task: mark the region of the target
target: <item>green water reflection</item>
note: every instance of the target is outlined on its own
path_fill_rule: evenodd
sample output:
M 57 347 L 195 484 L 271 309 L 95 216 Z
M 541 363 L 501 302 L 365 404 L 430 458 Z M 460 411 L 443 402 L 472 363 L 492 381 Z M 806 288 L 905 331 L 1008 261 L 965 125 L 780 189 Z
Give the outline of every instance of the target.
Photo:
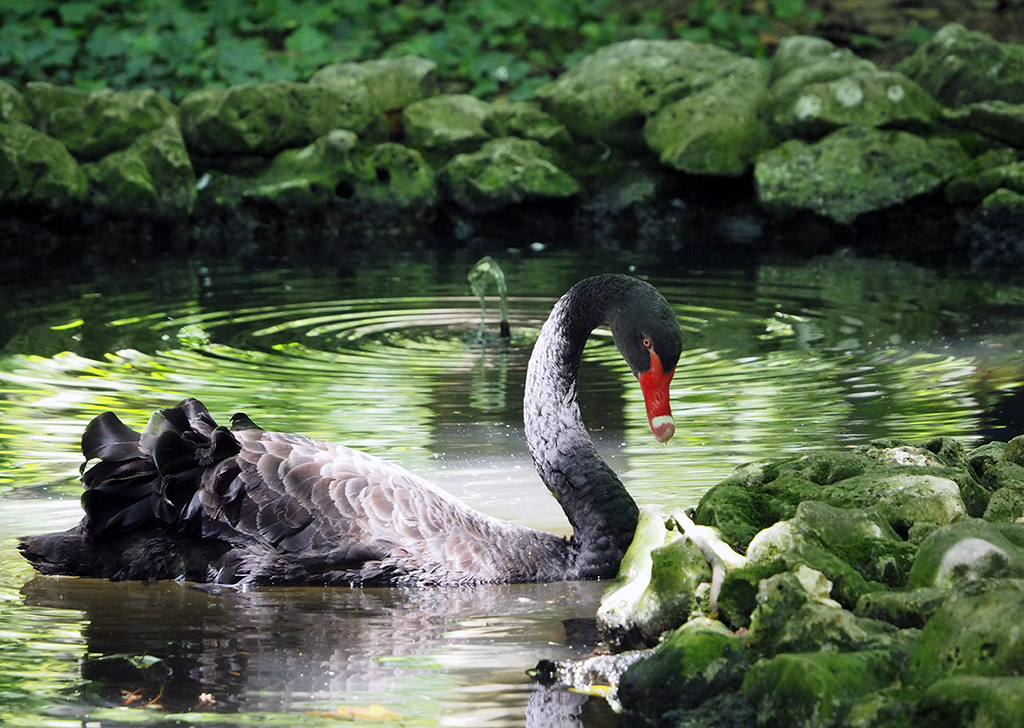
M 512 340 L 478 342 L 479 307 L 464 277 L 470 261 L 406 260 L 382 269 L 324 271 L 168 265 L 59 285 L 4 285 L 0 318 L 0 722 L 9 725 L 113 724 L 179 720 L 215 724 L 335 724 L 322 711 L 378 703 L 402 715 L 405 724 L 520 725 L 531 696 L 521 672 L 539 657 L 567 650 L 564 621 L 592 615 L 600 585 L 520 587 L 425 596 L 393 590 L 272 590 L 254 595 L 208 595 L 177 585 L 117 585 L 36 578 L 13 550 L 15 535 L 67 527 L 78 519 L 78 439 L 87 420 L 108 409 L 141 428 L 154 408 L 196 395 L 222 420 L 242 409 L 263 426 L 338 440 L 401 462 L 487 512 L 564 533 L 566 522 L 533 473 L 521 432 L 522 383 L 532 341 L 555 297 L 584 274 L 628 269 L 628 260 L 559 255 L 501 259 L 508 285 Z M 715 271 L 637 264 L 673 303 L 685 331 L 684 351 L 672 387 L 678 434 L 664 447 L 649 434 L 638 387 L 606 335 L 595 336 L 585 356 L 579 396 L 599 447 L 641 503 L 692 505 L 739 462 L 893 437 L 917 440 L 952 434 L 967 443 L 1021 424 L 1019 393 L 1024 342 L 1024 287 L 944 275 L 907 265 L 838 256 L 803 265 Z M 205 692 L 220 702 L 202 705 Z

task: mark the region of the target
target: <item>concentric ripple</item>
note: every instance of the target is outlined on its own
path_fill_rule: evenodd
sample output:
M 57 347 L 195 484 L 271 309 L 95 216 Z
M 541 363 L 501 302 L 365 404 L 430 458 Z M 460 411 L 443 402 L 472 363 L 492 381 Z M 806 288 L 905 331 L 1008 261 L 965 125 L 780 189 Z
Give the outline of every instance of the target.
M 465 278 L 467 266 L 408 262 L 341 275 L 326 271 L 156 266 L 136 276 L 101 277 L 87 285 L 7 287 L 0 291 L 0 671 L 7 675 L 7 706 L 0 705 L 0 721 L 18 725 L 162 722 L 231 713 L 239 724 L 324 725 L 347 715 L 339 707 L 381 704 L 409 724 L 521 726 L 529 709 L 523 673 L 539 659 L 571 654 L 572 645 L 553 645 L 581 615 L 593 615 L 600 584 L 529 585 L 472 590 L 258 590 L 245 594 L 205 594 L 177 584 L 142 585 L 36 578 L 14 549 L 14 535 L 66 528 L 78 519 L 79 438 L 89 418 L 110 409 L 135 428 L 144 427 L 152 410 L 192 395 L 204 401 L 219 421 L 243 410 L 262 426 L 343 441 L 404 464 L 486 512 L 536 527 L 565 532 L 565 519 L 540 485 L 523 442 L 521 411 L 526 365 L 535 337 L 555 298 L 584 274 L 628 268 L 622 261 L 569 255 L 502 261 L 510 293 L 511 339 L 499 339 L 493 310 L 482 333 L 479 309 Z M 663 447 L 648 430 L 640 389 L 605 331 L 591 338 L 580 373 L 580 406 L 599 448 L 639 502 L 671 507 L 694 505 L 705 490 L 744 461 L 858 444 L 882 436 L 918 440 L 952 434 L 966 444 L 1019 426 L 1024 334 L 1024 288 L 948 277 L 913 267 L 835 257 L 800 266 L 714 272 L 646 266 L 680 318 L 685 346 L 671 386 L 677 435 Z
M 153 410 L 192 395 L 204 401 L 218 420 L 243 410 L 263 426 L 348 442 L 433 475 L 459 473 L 453 489 L 497 506 L 506 495 L 485 487 L 499 468 L 523 468 L 530 487 L 528 458 L 520 441 L 522 385 L 531 346 L 554 298 L 579 274 L 570 258 L 558 276 L 542 278 L 526 263 L 509 266 L 511 340 L 497 338 L 496 311 L 488 311 L 483 330 L 479 306 L 460 269 L 369 270 L 348 279 L 286 269 L 250 273 L 237 269 L 156 270 L 133 286 L 90 287 L 38 302 L 43 293 L 24 294 L 27 301 L 0 359 L 0 491 L 57 483 L 61 492 L 77 493 L 78 438 L 87 420 L 108 408 L 141 429 Z M 597 441 L 641 498 L 663 502 L 692 499 L 741 461 L 887 436 L 924 439 L 943 433 L 975 438 L 987 403 L 1015 390 L 1020 377 L 1020 340 L 1013 323 L 1024 319 L 1024 298 L 1016 288 L 1002 289 L 982 316 L 976 290 L 916 269 L 850 268 L 850 260 L 836 259 L 803 268 L 708 274 L 692 271 L 653 280 L 671 301 L 684 328 L 684 350 L 672 388 L 678 432 L 668 448 L 659 446 L 648 431 L 638 388 L 606 332 L 597 332 L 586 352 L 580 394 L 585 417 Z

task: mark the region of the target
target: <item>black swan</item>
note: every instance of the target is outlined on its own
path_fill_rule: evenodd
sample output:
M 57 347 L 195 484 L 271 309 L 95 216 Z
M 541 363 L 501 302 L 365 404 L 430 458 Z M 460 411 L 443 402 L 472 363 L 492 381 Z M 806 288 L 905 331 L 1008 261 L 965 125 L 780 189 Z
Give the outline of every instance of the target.
M 99 460 L 83 474 L 85 515 L 79 525 L 65 532 L 20 538 L 19 550 L 40 572 L 120 579 L 181 579 L 222 584 L 393 585 L 498 583 L 602 578 L 614 575 L 637 526 L 638 508 L 612 470 L 599 455 L 582 422 L 577 400 L 577 373 L 586 340 L 596 326 L 609 325 L 616 346 L 640 381 L 653 434 L 664 443 L 674 434 L 668 387 L 681 352 L 681 331 L 667 301 L 649 284 L 627 276 L 610 274 L 586 279 L 573 286 L 555 305 L 536 342 L 527 371 L 524 407 L 525 433 L 538 472 L 567 515 L 574 532 L 569 539 L 497 519 L 474 510 L 407 470 L 360 451 L 302 436 L 261 430 L 244 414 L 233 415 L 231 429 L 217 425 L 203 405 L 193 398 L 154 414 L 141 436 L 108 411 L 92 420 L 82 436 L 85 461 Z

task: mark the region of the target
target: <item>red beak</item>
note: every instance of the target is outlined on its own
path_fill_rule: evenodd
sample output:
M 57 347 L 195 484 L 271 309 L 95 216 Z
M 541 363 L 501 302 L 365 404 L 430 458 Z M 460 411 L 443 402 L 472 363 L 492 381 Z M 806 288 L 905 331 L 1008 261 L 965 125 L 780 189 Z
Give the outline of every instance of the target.
M 674 370 L 664 373 L 659 357 L 655 352 L 650 351 L 651 366 L 647 371 L 640 374 L 638 378 L 645 401 L 647 414 L 652 432 L 660 443 L 665 443 L 673 436 L 675 431 L 674 420 L 671 413 L 669 394 L 669 385 L 674 374 Z

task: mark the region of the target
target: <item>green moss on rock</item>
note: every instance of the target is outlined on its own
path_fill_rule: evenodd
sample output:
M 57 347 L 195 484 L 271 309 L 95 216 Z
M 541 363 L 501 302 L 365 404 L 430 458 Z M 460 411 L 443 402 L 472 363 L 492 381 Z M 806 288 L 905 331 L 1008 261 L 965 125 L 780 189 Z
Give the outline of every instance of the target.
M 824 728 L 838 723 L 856 700 L 885 686 L 896 676 L 897 668 L 888 652 L 880 650 L 852 653 L 821 652 L 805 653 L 785 653 L 756 662 L 743 681 L 742 692 L 754 701 L 758 708 L 758 725 L 767 728 Z
M 989 577 L 1012 578 L 1024 577 L 1024 524 L 1010 523 L 991 523 L 978 519 L 969 519 L 937 529 L 922 542 L 908 577 L 908 586 L 912 588 L 927 587 L 949 588 L 966 582 Z
M 632 40 L 607 46 L 585 57 L 575 66 L 550 84 L 538 90 L 536 97 L 575 135 L 597 139 L 607 144 L 632 148 L 642 148 L 641 130 L 645 120 L 668 104 L 705 89 L 726 78 L 735 78 L 743 82 L 763 82 L 766 70 L 756 60 L 739 57 L 722 48 L 680 40 Z
M 667 636 L 650 656 L 631 665 L 619 679 L 618 697 L 624 709 L 648 715 L 659 715 L 672 710 L 694 708 L 713 696 L 725 692 L 731 692 L 738 688 L 749 665 L 744 637 L 729 632 L 721 623 L 705 618 L 688 622 Z
M 938 680 L 929 686 L 919 704 L 914 717 L 914 728 L 948 728 L 955 726 L 962 728 L 998 728 L 1020 725 L 1024 719 L 1024 677 L 983 677 L 963 675 Z
M 432 163 L 439 164 L 457 154 L 477 151 L 482 144 L 493 136 L 484 125 L 491 112 L 489 104 L 473 96 L 462 94 L 452 94 L 428 98 L 409 105 L 404 112 L 404 128 L 406 143 L 426 156 Z
M 309 79 L 309 84 L 316 86 L 334 86 L 343 90 L 351 90 L 353 82 L 361 85 L 368 95 L 371 109 L 377 114 L 403 109 L 416 101 L 435 95 L 437 91 L 436 62 L 417 56 L 399 56 L 357 63 L 351 62 L 331 64 L 321 69 Z
M 742 81 L 725 80 L 667 105 L 647 120 L 643 131 L 646 144 L 659 156 L 662 163 L 688 174 L 726 176 L 740 176 L 748 171 L 754 159 L 770 142 L 770 134 L 762 116 L 770 98 L 763 78 L 753 78 Z
M 986 100 L 1001 100 L 1014 103 L 1024 103 L 1024 46 L 998 42 L 983 33 L 969 30 L 961 25 L 953 23 L 943 27 L 929 40 L 919 46 L 912 55 L 897 64 L 896 69 L 918 82 L 922 87 L 945 105 L 956 106 Z
M 20 123 L 0 123 L 0 203 L 5 207 L 28 205 L 48 210 L 69 213 L 75 211 L 86 196 L 88 187 L 86 176 L 74 158 L 61 142 Z
M 849 224 L 865 213 L 892 208 L 918 196 L 932 193 L 941 188 L 966 160 L 966 155 L 955 142 L 944 139 L 927 139 L 905 132 L 880 130 L 862 127 L 845 127 L 814 143 L 790 140 L 762 154 L 755 165 L 755 181 L 758 200 L 767 210 L 783 215 L 809 211 L 843 224 Z
M 449 197 L 464 209 L 474 213 L 487 213 L 528 200 L 567 200 L 581 193 L 581 185 L 558 165 L 555 153 L 535 141 L 509 137 L 490 141 L 476 153 L 456 155 L 440 172 Z
M 362 84 L 354 83 L 344 89 L 331 85 L 316 85 L 288 82 L 268 82 L 233 86 L 225 90 L 207 89 L 190 95 L 181 102 L 182 129 L 190 150 L 205 155 L 255 154 L 272 155 L 285 149 L 306 146 L 333 129 L 346 129 L 366 138 L 382 140 L 385 132 L 384 120 L 374 110 L 368 93 Z
M 28 106 L 20 92 L 13 86 L 0 80 L 0 123 L 19 123 L 32 124 L 32 115 Z
M 654 507 L 642 507 L 633 540 L 623 559 L 616 581 L 604 592 L 597 614 L 598 628 L 605 637 L 621 645 L 647 644 L 655 642 L 662 632 L 680 625 L 688 619 L 693 595 L 700 583 L 710 581 L 711 571 L 703 554 L 696 546 L 677 531 L 666 528 L 666 516 Z
M 959 594 L 946 601 L 926 623 L 911 654 L 907 675 L 912 683 L 924 687 L 942 678 L 960 675 L 974 675 L 990 677 L 1024 675 L 1024 625 L 1019 618 L 1024 608 L 1024 590 L 1015 587 L 1019 582 L 1003 581 L 993 588 L 974 594 Z
M 176 118 L 177 110 L 172 103 L 157 92 L 150 90 L 136 90 L 123 92 L 101 91 L 89 95 L 84 104 L 60 106 L 49 112 L 47 122 L 47 132 L 62 142 L 73 155 L 83 161 L 95 161 L 115 151 L 125 149 L 141 136 L 162 126 L 168 118 Z
M 137 138 L 127 149 L 109 154 L 98 162 L 82 166 L 90 182 L 90 196 L 93 207 L 104 213 L 127 218 L 146 218 L 160 220 L 185 218 L 194 211 L 197 196 L 195 175 L 176 118 L 168 117 L 162 126 Z
M 814 138 L 848 125 L 902 129 L 913 131 L 927 131 L 935 128 L 941 112 L 939 104 L 914 82 L 899 73 L 872 70 L 853 73 L 838 78 L 808 83 L 783 95 L 777 94 L 772 120 L 781 135 Z

